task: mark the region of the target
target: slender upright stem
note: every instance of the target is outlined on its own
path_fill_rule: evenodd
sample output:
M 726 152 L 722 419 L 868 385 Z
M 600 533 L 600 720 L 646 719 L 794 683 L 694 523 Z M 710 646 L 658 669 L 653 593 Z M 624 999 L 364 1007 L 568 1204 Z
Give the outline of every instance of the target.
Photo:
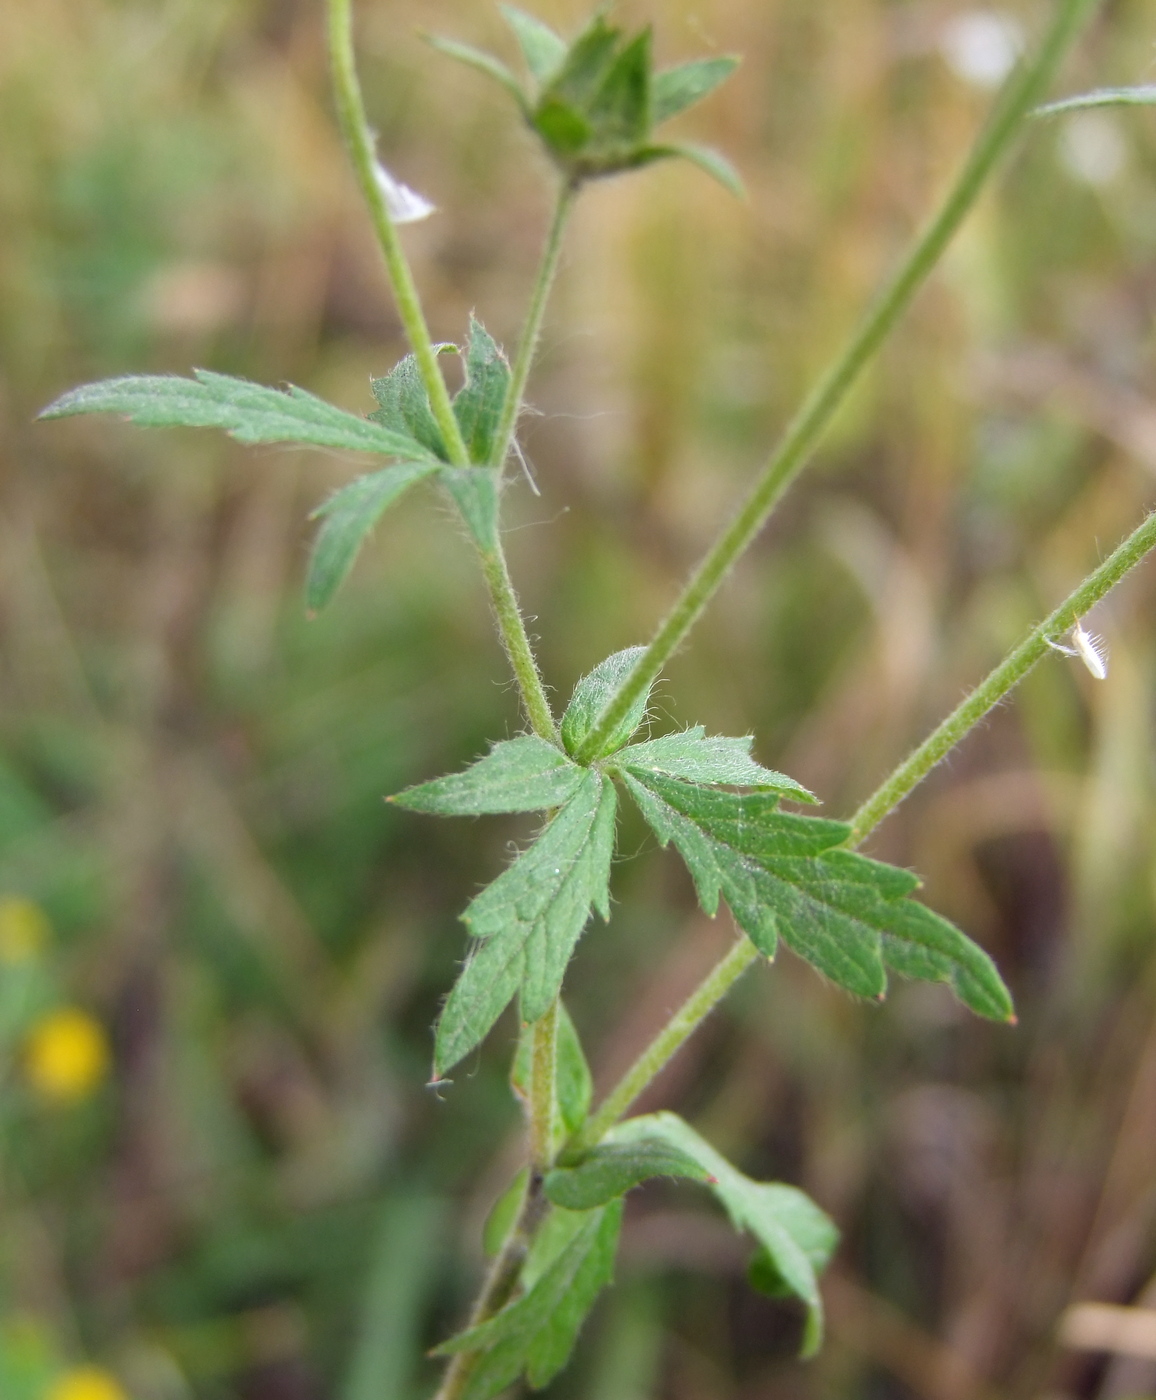
M 1047 83 L 1085 18 L 1101 0 L 1064 0 L 1036 56 L 1013 75 L 937 213 L 914 245 L 890 282 L 860 321 L 848 343 L 800 407 L 742 505 L 692 575 L 679 598 L 642 655 L 587 736 L 576 757 L 585 762 L 600 756 L 620 722 L 655 680 L 668 659 L 676 651 L 740 556 L 755 538 L 786 489 L 809 462 L 817 442 L 861 374 L 935 266 L 1027 114 L 1044 93 Z
M 535 733 L 550 742 L 560 743 L 556 726 L 510 576 L 504 553 L 500 546 L 493 550 L 479 549 L 479 558 L 503 644 L 520 690 L 527 716 Z
M 598 1143 L 741 976 L 761 956 L 750 939 L 743 935 L 676 1012 L 662 1030 L 638 1057 L 576 1136 L 563 1150 L 562 1161 L 575 1159 Z
M 852 833 L 848 844 L 858 845 L 907 795 L 948 752 L 989 712 L 1049 650 L 1049 644 L 1062 636 L 1156 545 L 1156 512 L 1151 513 L 1139 527 L 996 667 L 862 804 L 851 820 Z
M 564 232 L 577 192 L 577 186 L 568 180 L 560 187 L 551 224 L 512 369 L 511 376 L 494 441 L 495 445 L 491 465 L 499 469 L 503 467 L 513 441 L 518 419 L 522 409 L 526 387 L 539 342 L 545 309 L 558 269 Z
M 356 70 L 352 33 L 351 0 L 328 0 L 328 34 L 332 75 L 338 119 L 379 242 L 406 335 L 413 350 L 430 404 L 453 464 L 460 466 L 469 465 L 469 457 L 434 350 L 412 274 L 378 177 L 373 133 L 368 123 Z
M 543 1173 L 553 1165 L 557 1116 L 557 1044 L 559 1003 L 556 998 L 549 1010 L 533 1024 L 531 1049 L 530 1110 L 530 1155 L 532 1172 Z
M 857 846 L 994 706 L 1008 694 L 1049 649 L 1049 644 L 1062 636 L 1156 546 L 1156 515 L 1153 511 L 1138 528 L 998 665 L 860 807 L 853 818 L 848 845 Z M 566 1160 L 595 1145 L 718 1003 L 741 974 L 760 955 L 745 935 L 707 976 L 631 1067 L 562 1155 Z

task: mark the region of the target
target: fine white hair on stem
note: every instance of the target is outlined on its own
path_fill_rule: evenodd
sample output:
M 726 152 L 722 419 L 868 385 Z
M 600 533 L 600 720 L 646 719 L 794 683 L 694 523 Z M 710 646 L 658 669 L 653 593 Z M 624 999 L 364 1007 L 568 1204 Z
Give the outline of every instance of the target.
M 1093 677 L 1102 680 L 1106 678 L 1108 657 L 1106 649 L 1100 637 L 1085 630 L 1080 619 L 1076 619 L 1071 634 L 1072 648 L 1049 640 L 1048 645 L 1066 655 L 1079 657 Z
M 380 161 L 374 161 L 374 175 L 379 188 L 384 196 L 390 216 L 395 225 L 421 221 L 436 211 L 434 204 L 418 193 L 395 178 Z

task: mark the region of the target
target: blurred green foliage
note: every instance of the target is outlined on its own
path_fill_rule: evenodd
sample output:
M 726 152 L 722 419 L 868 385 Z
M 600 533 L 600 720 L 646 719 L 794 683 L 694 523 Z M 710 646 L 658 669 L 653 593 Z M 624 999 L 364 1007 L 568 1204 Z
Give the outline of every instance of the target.
M 440 1098 L 428 1088 L 433 1016 L 465 945 L 457 916 L 526 821 L 439 825 L 385 807 L 383 795 L 463 764 L 520 723 L 477 579 L 448 522 L 403 501 L 327 615 L 307 622 L 301 596 L 309 508 L 359 469 L 354 460 L 89 421 L 32 426 L 37 409 L 70 385 L 124 371 L 215 370 L 302 384 L 358 413 L 404 348 L 329 111 L 319 11 L 295 0 L 39 0 L 0 10 L 0 893 L 36 900 L 55 930 L 39 956 L 53 1002 L 84 1007 L 109 1029 L 115 1074 L 71 1106 L 35 1094 L 18 1037 L 4 1042 L 0 1263 L 4 1400 L 87 1358 L 112 1370 L 133 1400 L 412 1400 L 431 1388 L 424 1350 L 458 1321 L 480 1267 L 481 1223 L 511 1173 L 519 1116 L 504 1079 L 517 1028 L 507 1023 Z M 827 1289 L 831 1336 L 817 1362 L 795 1361 L 802 1315 L 745 1290 L 742 1245 L 682 1187 L 649 1186 L 630 1199 L 619 1276 L 584 1336 L 585 1357 L 550 1393 L 601 1400 L 823 1396 L 1136 1395 L 1156 1388 L 1137 1363 L 1059 1350 L 1055 1321 L 1070 1299 L 1146 1300 L 1156 1262 L 1156 769 L 1153 762 L 1156 579 L 1146 568 L 1102 609 L 1112 668 L 1103 686 L 1053 658 L 878 832 L 873 852 L 926 874 L 928 900 L 985 944 L 1012 983 L 1022 1017 L 1014 1032 L 960 1016 L 943 989 L 900 988 L 883 1009 L 855 1005 L 786 957 L 749 980 L 665 1074 L 642 1107 L 676 1107 L 749 1173 L 798 1181 L 838 1220 L 847 1237 Z M 1144 111 L 1078 114 L 1033 131 L 784 508 L 656 694 L 663 719 L 756 736 L 756 753 L 845 814 L 1018 635 L 1134 523 L 1154 493 L 1156 118 Z M 672 0 L 621 6 L 631 25 L 655 17 L 662 65 L 707 52 L 744 54 L 738 75 L 678 128 L 729 153 L 751 192 L 743 206 L 678 164 L 591 190 L 577 216 L 523 438 L 540 496 L 518 489 L 509 548 L 556 696 L 609 650 L 642 641 L 797 399 L 932 200 L 991 100 L 958 57 L 962 6 L 878 0 Z M 363 81 L 390 168 L 440 205 L 437 217 L 406 232 L 438 338 L 460 339 L 475 306 L 500 340 L 512 338 L 547 209 L 540 161 L 496 90 L 422 46 L 418 25 L 510 54 L 495 10 L 475 3 L 360 5 Z M 697 913 L 688 880 L 628 816 L 612 924 L 588 932 L 566 998 L 605 1085 L 730 937 Z M 1119 0 L 1065 74 L 1065 91 L 1149 76 L 1156 17 L 1144 0 Z M 563 28 L 582 18 L 576 0 L 543 0 L 542 15 Z M 1007 10 L 1030 31 L 1040 7 Z

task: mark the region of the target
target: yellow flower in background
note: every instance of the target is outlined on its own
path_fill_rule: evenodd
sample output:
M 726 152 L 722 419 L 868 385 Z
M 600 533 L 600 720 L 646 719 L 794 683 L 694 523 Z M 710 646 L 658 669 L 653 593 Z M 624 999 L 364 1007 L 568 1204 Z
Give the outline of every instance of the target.
M 41 952 L 51 937 L 51 928 L 48 918 L 40 907 L 30 900 L 14 897 L 0 899 L 0 963 L 14 963 L 30 961 Z
M 80 1008 L 64 1008 L 46 1015 L 32 1027 L 25 1044 L 25 1068 L 29 1083 L 45 1097 L 61 1102 L 79 1099 L 92 1092 L 106 1076 L 110 1061 L 110 1050 L 105 1030 L 99 1021 Z M 85 1400 L 86 1392 L 78 1392 L 77 1400 Z M 92 1400 L 101 1400 L 95 1391 Z
M 127 1394 L 110 1373 L 101 1368 L 93 1366 L 84 1366 L 67 1371 L 50 1388 L 44 1400 L 129 1400 Z

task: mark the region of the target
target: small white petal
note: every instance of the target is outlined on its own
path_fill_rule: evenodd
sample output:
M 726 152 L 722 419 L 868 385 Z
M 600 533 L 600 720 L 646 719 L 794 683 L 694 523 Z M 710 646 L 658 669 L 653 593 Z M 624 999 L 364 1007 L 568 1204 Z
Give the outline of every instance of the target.
M 391 219 L 397 224 L 416 222 L 425 219 L 435 211 L 435 206 L 426 198 L 394 178 L 380 162 L 375 162 L 374 170 L 377 183 L 384 196 Z

